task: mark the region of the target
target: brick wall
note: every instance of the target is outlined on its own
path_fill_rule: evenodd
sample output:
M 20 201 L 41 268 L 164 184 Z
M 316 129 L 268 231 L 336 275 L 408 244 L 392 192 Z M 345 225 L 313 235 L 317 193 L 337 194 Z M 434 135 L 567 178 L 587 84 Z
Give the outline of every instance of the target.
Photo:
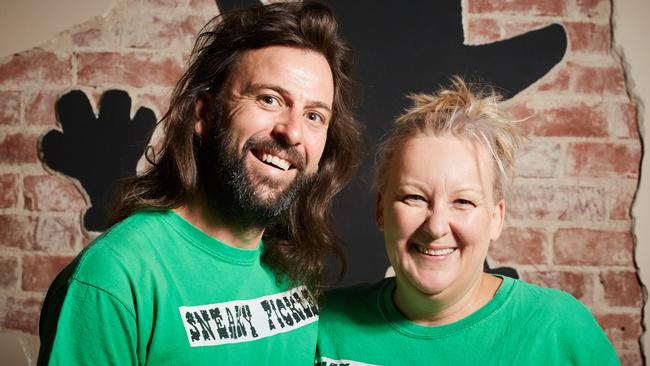
M 640 346 L 642 293 L 634 265 L 630 210 L 639 176 L 640 147 L 635 106 L 627 95 L 622 62 L 611 49 L 610 1 L 590 0 L 541 1 L 523 0 L 494 1 L 484 0 L 462 0 L 466 43 L 477 44 L 506 38 L 555 22 L 563 24 L 570 39 L 566 56 L 548 75 L 507 103 L 517 114 L 535 114 L 524 126 L 531 140 L 519 162 L 519 174 L 509 206 L 508 228 L 490 252 L 491 266 L 508 265 L 518 269 L 524 280 L 569 291 L 592 310 L 614 344 L 624 365 L 642 364 Z M 216 10 L 212 0 L 122 0 L 108 15 L 71 28 L 44 45 L 0 60 L 0 328 L 36 334 L 41 303 L 48 285 L 59 270 L 95 236 L 83 230 L 80 223 L 90 201 L 78 184 L 45 169 L 38 159 L 37 139 L 49 129 L 58 127 L 54 112 L 55 99 L 72 89 L 82 89 L 95 105 L 102 92 L 115 87 L 130 92 L 134 112 L 140 104 L 153 109 L 158 117 L 164 111 L 170 88 L 180 73 L 195 33 Z
M 639 177 L 641 150 L 637 124 L 636 107 L 629 98 L 621 58 L 611 49 L 611 2 L 607 0 L 554 0 L 544 1 L 522 0 L 493 1 L 485 0 L 463 0 L 463 14 L 466 43 L 480 44 L 510 37 L 544 26 L 552 22 L 562 24 L 567 32 L 568 44 L 566 56 L 550 73 L 507 103 L 518 115 L 534 115 L 522 125 L 531 139 L 519 161 L 513 196 L 509 201 L 507 227 L 502 238 L 492 246 L 490 253 L 491 265 L 508 265 L 517 268 L 523 279 L 540 285 L 560 288 L 571 293 L 590 308 L 616 348 L 623 365 L 639 365 L 643 363 L 640 349 L 642 294 L 634 262 L 634 245 L 630 212 Z
M 25 336 L 37 334 L 40 309 L 46 290 L 54 277 L 97 233 L 87 233 L 80 224 L 90 201 L 78 182 L 73 182 L 57 173 L 46 170 L 38 157 L 38 139 L 47 131 L 58 126 L 54 106 L 58 97 L 73 89 L 84 90 L 97 112 L 97 102 L 103 92 L 115 88 L 127 91 L 132 99 L 132 114 L 141 106 L 149 107 L 159 116 L 164 113 L 171 88 L 181 73 L 195 36 L 208 19 L 218 13 L 213 0 L 121 0 L 106 17 L 96 18 L 67 30 L 43 45 L 0 60 L 0 328 L 14 333 L 23 332 Z

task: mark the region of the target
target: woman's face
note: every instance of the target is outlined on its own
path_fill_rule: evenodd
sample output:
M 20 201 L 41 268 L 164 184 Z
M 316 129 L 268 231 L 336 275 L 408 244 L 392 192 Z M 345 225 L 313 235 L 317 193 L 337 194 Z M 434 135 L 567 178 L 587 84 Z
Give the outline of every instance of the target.
M 397 278 L 397 291 L 409 299 L 423 295 L 429 298 L 453 302 L 457 301 L 467 294 L 478 282 L 490 242 L 499 236 L 505 212 L 504 201 L 495 202 L 493 163 L 485 149 L 467 140 L 449 136 L 439 137 L 419 135 L 408 140 L 395 154 L 389 166 L 387 184 L 378 196 L 377 215 L 378 226 L 384 233 L 386 249 Z

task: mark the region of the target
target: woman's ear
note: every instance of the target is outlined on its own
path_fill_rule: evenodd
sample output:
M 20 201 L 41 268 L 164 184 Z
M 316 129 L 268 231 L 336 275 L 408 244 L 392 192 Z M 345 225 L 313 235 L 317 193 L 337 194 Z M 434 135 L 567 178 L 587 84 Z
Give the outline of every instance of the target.
M 503 226 L 506 211 L 505 204 L 504 200 L 502 199 L 495 205 L 494 210 L 492 214 L 492 221 L 490 231 L 490 237 L 492 241 L 496 241 L 499 237 L 501 233 Z
M 377 193 L 376 200 L 376 223 L 380 231 L 383 231 L 384 227 L 383 208 L 382 194 L 381 193 Z

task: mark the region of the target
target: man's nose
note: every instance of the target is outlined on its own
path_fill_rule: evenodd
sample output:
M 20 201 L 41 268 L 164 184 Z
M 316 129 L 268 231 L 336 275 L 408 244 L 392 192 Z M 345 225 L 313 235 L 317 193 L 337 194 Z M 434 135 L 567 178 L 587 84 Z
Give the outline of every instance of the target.
M 273 128 L 273 136 L 280 140 L 289 146 L 293 146 L 301 144 L 303 139 L 304 117 L 300 111 L 292 108 L 289 108 L 280 115 Z

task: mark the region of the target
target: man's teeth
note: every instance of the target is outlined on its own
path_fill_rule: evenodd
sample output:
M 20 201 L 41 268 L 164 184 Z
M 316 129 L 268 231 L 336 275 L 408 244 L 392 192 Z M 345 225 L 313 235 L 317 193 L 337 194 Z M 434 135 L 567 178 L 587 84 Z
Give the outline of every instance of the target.
M 264 153 L 261 160 L 265 162 L 273 165 L 277 167 L 286 171 L 290 168 L 290 164 L 289 162 L 278 157 L 273 155 Z
M 432 256 L 444 256 L 448 255 L 452 253 L 456 250 L 456 248 L 452 248 L 440 249 L 437 250 L 424 248 L 420 246 L 416 246 L 417 250 L 421 253 Z

